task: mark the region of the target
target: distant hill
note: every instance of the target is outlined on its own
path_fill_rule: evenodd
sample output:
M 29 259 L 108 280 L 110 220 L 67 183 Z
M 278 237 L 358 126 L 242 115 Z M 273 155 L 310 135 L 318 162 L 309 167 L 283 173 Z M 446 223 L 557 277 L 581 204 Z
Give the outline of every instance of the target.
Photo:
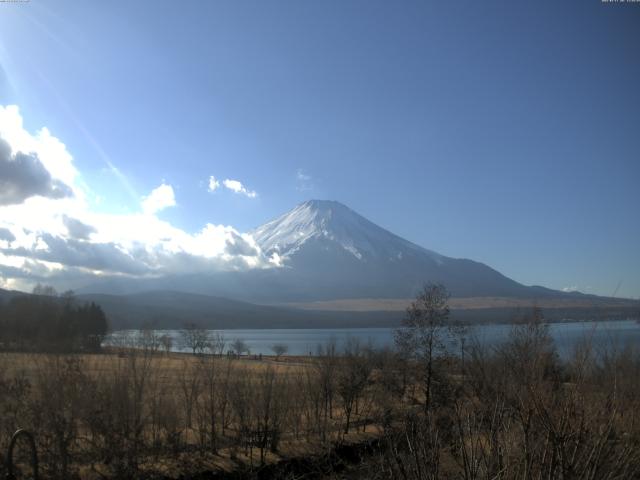
M 180 328 L 187 323 L 196 323 L 206 328 L 219 329 L 248 328 L 325 328 L 383 326 L 397 325 L 402 315 L 397 312 L 374 311 L 369 312 L 306 311 L 301 309 L 260 305 L 223 298 L 173 291 L 154 291 L 127 295 L 88 294 L 77 296 L 80 301 L 92 301 L 102 306 L 109 319 L 113 329 L 138 328 L 145 325 L 160 329 L 167 328 Z
M 26 295 L 26 293 L 18 291 L 12 290 L 10 290 L 0 289 L 0 302 L 7 301 L 16 296 Z
M 146 326 L 159 329 L 179 329 L 187 323 L 195 323 L 205 328 L 218 329 L 295 328 L 346 328 L 369 327 L 394 327 L 399 325 L 409 299 L 398 299 L 385 302 L 375 301 L 343 301 L 277 306 L 260 305 L 217 297 L 173 291 L 152 291 L 125 295 L 97 294 L 85 294 L 76 296 L 79 302 L 94 302 L 102 307 L 113 330 L 134 329 Z M 628 318 L 640 315 L 640 304 L 630 301 L 611 299 L 603 299 L 596 303 L 547 301 L 541 305 L 548 321 Z M 452 300 L 452 318 L 466 323 L 502 323 L 514 321 L 531 310 L 533 303 L 525 300 L 493 299 Z M 0 289 L 0 303 L 7 301 L 13 296 L 30 294 Z
M 79 295 L 79 301 L 92 301 L 102 306 L 109 319 L 113 329 L 138 328 L 145 325 L 160 329 L 167 328 L 180 328 L 186 323 L 196 323 L 206 328 L 219 329 L 290 328 L 330 328 L 393 327 L 398 326 L 406 311 L 401 305 L 386 310 L 378 305 L 364 306 L 357 309 L 347 309 L 321 304 L 309 309 L 309 305 L 283 306 L 267 306 L 216 297 L 173 291 L 153 291 L 127 295 Z M 640 303 L 613 299 L 594 303 L 578 302 L 548 302 L 541 306 L 548 321 L 626 318 L 640 314 Z M 495 298 L 491 303 L 478 304 L 452 301 L 452 319 L 468 323 L 501 323 L 510 322 L 529 312 L 534 303 L 524 301 L 505 303 Z

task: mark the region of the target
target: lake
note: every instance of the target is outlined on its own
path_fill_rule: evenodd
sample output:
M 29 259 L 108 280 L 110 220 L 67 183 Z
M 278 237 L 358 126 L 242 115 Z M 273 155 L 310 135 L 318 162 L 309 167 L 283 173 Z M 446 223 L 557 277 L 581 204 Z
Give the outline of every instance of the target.
M 340 348 L 349 338 L 355 338 L 365 344 L 370 344 L 376 347 L 393 346 L 393 328 L 353 328 L 351 329 L 251 329 L 211 330 L 222 334 L 227 342 L 227 348 L 234 339 L 241 339 L 247 344 L 253 354 L 273 355 L 271 348 L 274 344 L 283 344 L 287 346 L 289 355 L 308 355 L 316 352 L 318 346 L 334 340 Z M 594 322 L 566 322 L 549 324 L 550 333 L 556 344 L 559 354 L 563 357 L 570 355 L 578 344 L 589 338 L 596 349 L 607 347 L 623 348 L 628 345 L 640 346 L 640 324 L 633 320 Z M 470 327 L 467 337 L 476 337 L 480 343 L 490 346 L 496 346 L 505 341 L 513 327 L 509 324 L 489 324 Z M 161 333 L 173 337 L 173 351 L 188 351 L 181 346 L 180 330 L 166 330 Z M 105 344 L 111 344 L 111 340 L 107 339 Z M 113 335 L 118 335 L 126 332 L 117 332 Z

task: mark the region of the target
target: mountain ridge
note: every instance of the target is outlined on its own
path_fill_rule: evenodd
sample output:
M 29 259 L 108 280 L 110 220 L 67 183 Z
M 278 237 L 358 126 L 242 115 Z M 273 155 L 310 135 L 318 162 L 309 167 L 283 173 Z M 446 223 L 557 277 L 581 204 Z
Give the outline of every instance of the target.
M 379 300 L 372 304 L 362 300 L 356 305 L 345 302 L 321 302 L 310 305 L 261 305 L 224 298 L 176 291 L 159 290 L 123 295 L 101 294 L 82 294 L 75 296 L 78 302 L 94 302 L 102 307 L 113 330 L 121 330 L 141 328 L 168 329 L 179 329 L 190 323 L 213 329 L 324 328 L 394 327 L 399 325 L 410 299 L 399 299 L 389 302 L 392 308 L 381 306 Z M 636 301 L 595 297 L 592 302 L 586 298 L 578 299 L 573 303 L 548 301 L 540 304 L 546 319 L 552 322 L 561 321 L 565 319 L 600 320 L 622 319 L 637 316 L 640 311 L 640 304 Z M 480 305 L 464 300 L 451 299 L 451 315 L 454 320 L 474 324 L 513 322 L 530 310 L 534 303 L 509 299 L 489 299 L 489 303 Z M 3 303 L 16 296 L 29 297 L 28 293 L 0 289 L 0 322 Z
M 430 281 L 444 283 L 454 296 L 512 296 L 563 295 L 543 287 L 527 287 L 516 282 L 490 267 L 470 259 L 449 257 L 411 242 L 375 224 L 340 202 L 329 200 L 309 200 L 298 205 L 291 210 L 255 229 L 251 232 L 256 242 L 267 255 L 277 254 L 284 266 L 296 273 L 285 272 L 280 275 L 296 277 L 295 286 L 303 284 L 319 286 L 343 298 L 350 296 L 360 297 L 372 292 L 376 296 L 399 297 L 412 296 L 425 283 Z M 318 297 L 330 298 L 331 293 L 317 292 Z

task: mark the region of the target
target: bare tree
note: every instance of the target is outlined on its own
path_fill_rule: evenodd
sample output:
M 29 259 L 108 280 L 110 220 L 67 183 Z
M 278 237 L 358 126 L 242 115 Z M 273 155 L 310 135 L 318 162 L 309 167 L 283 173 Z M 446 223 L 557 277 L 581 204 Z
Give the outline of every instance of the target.
M 223 334 L 219 332 L 215 332 L 209 336 L 209 340 L 208 349 L 212 355 L 221 356 L 223 355 L 227 342 L 227 341 Z
M 217 453 L 218 445 L 218 437 L 217 433 L 218 427 L 218 396 L 220 395 L 219 388 L 220 384 L 219 380 L 220 374 L 218 364 L 223 361 L 229 363 L 229 360 L 221 360 L 216 357 L 215 350 L 212 355 L 202 356 L 198 373 L 202 387 L 202 392 L 198 407 L 200 436 L 202 445 L 207 445 L 213 453 Z
M 170 335 L 166 334 L 163 334 L 159 339 L 160 343 L 166 354 L 170 354 L 173 344 L 173 339 Z
M 150 325 L 144 325 L 138 333 L 136 340 L 136 347 L 139 348 L 150 351 L 151 353 L 155 353 L 160 349 L 161 345 L 161 341 L 157 331 L 153 329 Z
M 279 360 L 280 357 L 288 352 L 288 347 L 286 344 L 282 344 L 278 343 L 271 346 L 271 350 L 273 351 L 276 356 L 276 360 Z
M 321 386 L 322 396 L 322 404 L 323 416 L 322 425 L 319 426 L 322 441 L 325 441 L 329 425 L 329 419 L 333 417 L 333 404 L 336 380 L 335 376 L 337 368 L 338 358 L 335 339 L 331 339 L 326 345 L 318 345 L 317 354 L 317 360 L 315 364 L 317 372 L 317 383 Z
M 202 389 L 201 376 L 199 371 L 201 367 L 199 363 L 195 363 L 185 359 L 183 362 L 179 378 L 179 385 L 183 400 L 183 404 L 185 415 L 185 426 L 187 430 L 192 428 L 193 413 L 198 401 Z
M 440 284 L 426 284 L 408 308 L 405 317 L 402 322 L 402 327 L 395 332 L 395 342 L 399 349 L 408 356 L 417 359 L 424 366 L 423 385 L 425 398 L 424 407 L 426 413 L 429 409 L 432 398 L 432 386 L 434 375 L 434 358 L 437 354 L 446 351 L 445 340 L 446 334 L 451 332 L 454 326 L 449 319 L 450 310 L 448 304 L 449 294 L 444 286 Z
M 56 297 L 58 296 L 58 293 L 54 287 L 47 285 L 43 285 L 39 283 L 33 288 L 32 293 L 35 295 L 41 296 Z
M 409 375 L 407 365 L 405 359 L 389 348 L 385 348 L 376 353 L 377 384 L 380 387 L 377 389 L 376 402 L 379 409 L 378 416 L 385 430 L 391 427 L 391 423 L 393 415 L 395 409 L 401 409 L 403 406 L 402 400 L 407 390 L 407 385 L 409 381 Z
M 258 446 L 260 450 L 260 463 L 264 464 L 267 446 L 273 452 L 277 452 L 284 416 L 287 411 L 288 397 L 288 377 L 276 374 L 275 370 L 270 366 L 259 373 L 255 382 L 253 396 L 253 426 Z
M 348 341 L 344 351 L 340 368 L 338 371 L 337 390 L 342 400 L 342 404 L 345 420 L 344 433 L 348 435 L 353 411 L 355 406 L 357 414 L 357 403 L 367 384 L 371 370 L 371 364 L 361 348 L 359 342 L 353 338 Z
M 239 356 L 246 352 L 249 353 L 249 348 L 245 341 L 239 338 L 235 338 L 231 344 L 231 346 L 232 350 Z
M 203 353 L 210 345 L 210 338 L 208 330 L 201 327 L 194 323 L 187 323 L 180 332 L 183 347 L 191 350 L 194 355 Z

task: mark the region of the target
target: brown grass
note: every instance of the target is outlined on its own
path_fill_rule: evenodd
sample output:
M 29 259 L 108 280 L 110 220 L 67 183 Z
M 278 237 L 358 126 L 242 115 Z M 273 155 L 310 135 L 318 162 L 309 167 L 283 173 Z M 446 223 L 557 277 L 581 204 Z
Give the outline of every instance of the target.
M 515 308 L 529 309 L 534 304 L 541 308 L 581 308 L 590 309 L 596 307 L 601 308 L 638 305 L 632 300 L 594 297 L 580 298 L 556 298 L 542 299 L 503 297 L 455 297 L 450 299 L 449 306 L 453 309 L 468 310 L 466 309 Z M 283 305 L 307 310 L 364 312 L 369 311 L 394 311 L 398 312 L 405 311 L 413 299 L 368 299 L 346 299 L 310 302 L 292 302 Z

